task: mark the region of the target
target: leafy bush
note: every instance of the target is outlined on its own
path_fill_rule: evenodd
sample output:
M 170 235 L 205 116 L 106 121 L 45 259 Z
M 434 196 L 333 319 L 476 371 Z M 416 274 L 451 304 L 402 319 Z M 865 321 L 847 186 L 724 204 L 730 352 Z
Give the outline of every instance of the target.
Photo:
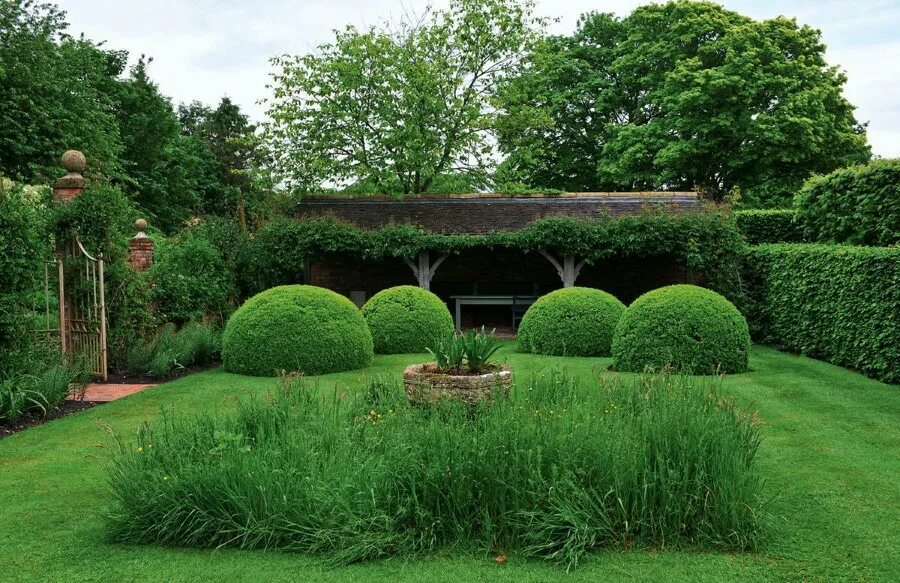
M 464 362 L 469 373 L 480 373 L 491 368 L 490 360 L 494 354 L 502 346 L 493 331 L 487 334 L 483 325 L 480 330 L 470 330 L 463 334 L 458 335 L 452 332 L 436 341 L 427 348 L 434 358 L 437 366 L 441 371 L 453 373 L 462 373 Z
M 731 302 L 713 291 L 692 285 L 673 285 L 650 291 L 636 299 L 628 308 L 617 326 L 612 346 L 615 368 L 620 371 L 639 372 L 649 369 L 659 370 L 670 368 L 693 374 L 738 373 L 747 371 L 750 340 L 747 322 L 744 317 Z
M 610 293 L 591 288 L 573 287 L 556 290 L 538 299 L 525 313 L 518 332 L 520 350 L 541 354 L 576 356 L 610 356 L 612 337 L 618 322 L 627 307 Z
M 228 269 L 218 250 L 210 242 L 190 231 L 157 245 L 151 275 L 155 284 L 153 294 L 161 320 L 179 323 L 195 320 L 211 315 L 222 321 L 230 314 L 235 292 L 234 273 Z
M 373 343 L 371 334 L 359 309 L 348 299 L 332 291 L 314 286 L 293 285 L 273 288 L 253 297 L 234 313 L 228 322 L 223 337 L 223 360 L 225 368 L 232 372 L 257 376 L 273 376 L 279 371 L 298 371 L 308 375 L 362 368 L 371 364 L 373 357 Z
M 215 362 L 219 357 L 221 349 L 220 333 L 212 326 L 194 322 L 186 325 L 179 330 L 171 323 L 163 327 L 148 340 L 135 343 L 128 354 L 127 367 L 130 372 L 137 374 L 146 374 L 158 378 L 169 376 L 174 370 L 195 365 L 205 365 Z
M 25 330 L 33 297 L 50 242 L 44 233 L 45 219 L 37 206 L 31 203 L 22 187 L 13 185 L 0 184 L 0 374 L 7 372 L 11 374 L 20 364 L 23 352 L 28 352 L 31 336 Z
M 712 380 L 665 376 L 607 380 L 585 387 L 564 374 L 552 373 L 515 387 L 510 397 L 473 411 L 454 401 L 428 408 L 410 407 L 399 383 L 374 380 L 366 390 L 321 394 L 308 379 L 289 376 L 275 394 L 241 403 L 236 413 L 180 418 L 169 415 L 138 432 L 136 444 L 119 439 L 109 478 L 114 497 L 106 520 L 109 537 L 118 542 L 202 547 L 277 548 L 319 555 L 339 564 L 387 556 L 441 552 L 448 548 L 508 549 L 572 567 L 592 549 L 625 545 L 753 550 L 765 526 L 762 481 L 755 459 L 761 436 L 750 415 L 738 411 Z
M 806 244 L 760 245 L 748 251 L 745 278 L 750 291 L 748 315 L 755 338 L 761 342 L 771 343 L 799 353 L 858 370 L 869 376 L 891 383 L 900 383 L 900 253 L 900 249 Z
M 302 280 L 306 261 L 312 255 L 308 252 L 310 232 L 304 226 L 302 222 L 286 218 L 276 218 L 259 229 L 242 250 L 239 259 L 241 268 L 237 278 L 242 297 L 248 297 L 275 286 L 293 284 Z M 327 238 L 327 233 L 320 233 Z
M 51 355 L 32 351 L 23 361 L 18 363 L 17 372 L 10 374 L 0 374 L 0 423 L 16 423 L 27 417 L 43 417 L 48 414 L 80 386 L 87 382 L 89 376 L 85 366 L 60 364 L 58 352 Z
M 797 221 L 809 241 L 847 243 L 862 245 L 888 246 L 900 243 L 900 160 L 877 160 L 865 165 L 854 166 L 838 170 L 830 174 L 811 178 L 796 195 Z
M 803 242 L 803 231 L 796 222 L 796 211 L 792 209 L 752 209 L 733 212 L 733 215 L 738 229 L 749 245 L 785 242 Z
M 453 333 L 454 323 L 446 304 L 434 294 L 422 288 L 407 285 L 389 288 L 381 291 L 370 298 L 361 310 L 372 334 L 375 352 L 383 354 L 422 352 L 436 341 Z

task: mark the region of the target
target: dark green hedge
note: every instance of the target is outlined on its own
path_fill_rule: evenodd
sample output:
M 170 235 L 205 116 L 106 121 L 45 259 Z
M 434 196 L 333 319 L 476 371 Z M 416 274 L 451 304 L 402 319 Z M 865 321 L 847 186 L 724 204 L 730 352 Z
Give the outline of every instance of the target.
M 900 248 L 885 248 L 800 244 L 754 246 L 747 253 L 745 277 L 749 293 L 748 314 L 755 338 L 799 353 L 858 370 L 869 376 L 891 383 L 900 383 Z
M 26 349 L 32 337 L 27 331 L 28 313 L 34 302 L 39 280 L 43 278 L 43 261 L 48 257 L 50 245 L 45 233 L 45 219 L 38 206 L 28 200 L 25 190 L 18 186 L 9 185 L 6 189 L 0 182 L 0 377 L 18 367 L 18 351 Z
M 543 354 L 566 356 L 610 356 L 612 337 L 619 320 L 625 311 L 625 305 L 609 293 L 594 288 L 572 287 L 557 290 L 541 297 L 528 309 L 522 320 L 518 333 L 519 347 L 522 351 Z
M 724 297 L 708 289 L 692 285 L 683 284 L 663 287 L 646 293 L 635 300 L 628 308 L 618 324 L 613 341 L 612 350 L 616 370 L 630 372 L 642 372 L 648 369 L 659 370 L 670 368 L 681 372 L 693 374 L 740 373 L 747 371 L 750 340 L 747 321 L 735 306 Z
M 370 298 L 362 308 L 362 312 L 372 334 L 375 352 L 381 354 L 425 352 L 427 348 L 434 348 L 438 342 L 450 336 L 454 330 L 454 322 L 446 305 L 439 297 L 427 290 L 409 285 L 389 288 L 381 291 Z
M 224 368 L 231 372 L 255 376 L 275 376 L 278 371 L 295 371 L 309 375 L 363 368 L 371 364 L 373 357 L 372 336 L 360 311 L 350 300 L 332 291 L 314 286 L 291 285 L 272 288 L 251 298 L 232 315 L 227 324 L 222 339 L 222 355 Z
M 738 229 L 748 244 L 753 245 L 768 243 L 797 242 L 803 242 L 803 231 L 795 221 L 796 211 L 792 209 L 752 209 L 748 210 L 734 211 L 733 216 Z
M 704 275 L 707 286 L 733 298 L 739 286 L 740 258 L 745 245 L 730 215 L 712 208 L 708 212 L 684 213 L 649 212 L 639 215 L 614 218 L 606 217 L 588 220 L 570 217 L 555 217 L 536 220 L 518 232 L 497 232 L 479 235 L 446 235 L 431 233 L 408 224 L 392 224 L 378 230 L 363 230 L 329 217 L 306 219 L 280 219 L 265 226 L 254 236 L 245 253 L 244 270 L 249 280 L 247 288 L 297 281 L 301 277 L 306 259 L 316 259 L 334 253 L 350 253 L 366 259 L 413 258 L 422 250 L 444 253 L 455 253 L 474 248 L 510 248 L 532 253 L 542 248 L 560 255 L 575 254 L 590 264 L 613 257 L 638 259 L 651 256 L 666 255 L 682 261 L 687 268 Z
M 866 165 L 854 166 L 838 170 L 827 175 L 811 178 L 798 193 L 795 198 L 797 221 L 802 228 L 808 241 L 846 243 L 861 245 L 889 246 L 900 243 L 900 160 L 876 160 Z

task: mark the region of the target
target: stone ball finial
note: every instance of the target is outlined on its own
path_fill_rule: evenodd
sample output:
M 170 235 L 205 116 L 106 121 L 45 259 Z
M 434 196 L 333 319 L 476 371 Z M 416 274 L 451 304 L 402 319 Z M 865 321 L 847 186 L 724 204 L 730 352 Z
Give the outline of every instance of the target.
M 84 155 L 82 152 L 75 150 L 67 150 L 62 156 L 60 160 L 61 164 L 68 172 L 79 174 L 84 171 L 86 164 L 86 160 Z
M 142 218 L 140 218 L 135 221 L 134 226 L 134 227 L 137 231 L 142 232 L 146 230 L 148 226 L 148 224 L 146 220 Z

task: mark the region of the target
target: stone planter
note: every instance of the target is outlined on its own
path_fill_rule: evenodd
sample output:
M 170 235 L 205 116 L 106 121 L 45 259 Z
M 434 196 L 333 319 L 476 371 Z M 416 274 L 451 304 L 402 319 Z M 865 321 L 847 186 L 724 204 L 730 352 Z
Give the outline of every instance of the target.
M 476 375 L 457 375 L 440 372 L 434 363 L 408 365 L 403 374 L 405 391 L 411 402 L 418 404 L 427 404 L 449 399 L 459 400 L 469 405 L 473 405 L 483 400 L 490 402 L 495 390 L 500 389 L 504 394 L 508 394 L 511 384 L 511 372 L 506 364 L 492 371 Z

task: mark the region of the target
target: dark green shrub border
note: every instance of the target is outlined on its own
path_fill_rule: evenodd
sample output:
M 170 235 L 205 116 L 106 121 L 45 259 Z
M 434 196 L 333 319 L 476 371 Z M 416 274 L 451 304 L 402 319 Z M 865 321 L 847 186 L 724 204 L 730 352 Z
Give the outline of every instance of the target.
M 900 243 L 900 159 L 888 160 L 877 160 L 865 165 L 854 166 L 838 170 L 827 175 L 810 178 L 796 196 L 797 222 L 802 228 L 808 241 L 886 246 Z
M 745 275 L 749 298 L 747 312 L 753 334 L 757 340 L 858 370 L 869 376 L 890 383 L 900 383 L 900 248 L 884 248 L 799 244 L 753 246 L 748 250 Z
M 734 211 L 733 216 L 738 229 L 749 245 L 754 245 L 768 243 L 795 242 L 803 242 L 803 231 L 795 221 L 796 211 L 792 209 L 752 209 L 748 210 Z

